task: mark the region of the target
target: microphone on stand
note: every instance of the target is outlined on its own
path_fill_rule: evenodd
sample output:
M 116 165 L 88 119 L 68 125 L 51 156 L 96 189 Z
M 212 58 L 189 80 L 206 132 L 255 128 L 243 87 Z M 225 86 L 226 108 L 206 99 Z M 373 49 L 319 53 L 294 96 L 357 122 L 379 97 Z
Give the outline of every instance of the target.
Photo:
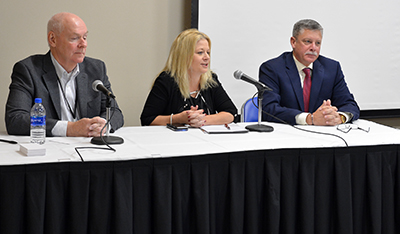
M 246 125 L 248 126 L 244 127 L 250 131 L 265 132 L 271 132 L 274 130 L 272 126 L 264 125 L 261 124 L 262 101 L 264 91 L 271 91 L 273 90 L 264 84 L 250 77 L 239 70 L 238 70 L 234 72 L 234 78 L 243 80 L 256 86 L 258 90 L 258 123 L 253 125 Z
M 114 99 L 116 98 L 112 93 L 112 92 L 107 89 L 103 84 L 101 80 L 95 80 L 92 84 L 92 86 L 93 90 L 98 92 L 100 91 L 104 93 L 105 95 Z
M 252 78 L 241 71 L 240 70 L 236 70 L 234 73 L 234 78 L 238 79 L 238 80 L 240 79 L 247 82 L 252 84 L 256 86 L 259 91 L 271 91 L 273 90 L 264 84 Z
M 91 144 L 102 145 L 116 144 L 120 144 L 125 143 L 124 142 L 123 138 L 115 136 L 111 136 L 109 135 L 110 129 L 110 117 L 111 99 L 115 99 L 116 98 L 114 94 L 105 87 L 101 80 L 95 80 L 92 84 L 92 86 L 93 90 L 97 92 L 101 91 L 103 94 L 107 96 L 106 107 L 106 136 L 94 137 L 91 140 Z

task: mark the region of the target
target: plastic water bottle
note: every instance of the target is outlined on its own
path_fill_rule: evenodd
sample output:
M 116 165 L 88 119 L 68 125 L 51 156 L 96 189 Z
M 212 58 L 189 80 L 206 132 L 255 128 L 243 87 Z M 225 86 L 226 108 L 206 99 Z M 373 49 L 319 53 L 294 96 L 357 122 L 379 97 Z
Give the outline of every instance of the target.
M 42 104 L 42 99 L 40 98 L 35 98 L 35 103 L 31 110 L 30 119 L 31 117 L 31 125 L 30 134 L 31 142 L 34 143 L 43 144 L 45 143 L 46 131 L 46 112 L 44 107 Z

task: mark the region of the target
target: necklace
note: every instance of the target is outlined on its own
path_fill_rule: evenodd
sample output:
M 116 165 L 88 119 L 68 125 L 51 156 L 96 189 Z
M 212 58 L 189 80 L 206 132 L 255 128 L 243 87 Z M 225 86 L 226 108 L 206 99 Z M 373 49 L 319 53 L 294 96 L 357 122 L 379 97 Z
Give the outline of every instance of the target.
M 190 96 L 193 94 L 195 94 L 197 95 L 195 97 L 191 97 L 197 99 L 200 93 L 201 92 L 197 90 L 195 91 L 190 92 Z M 197 93 L 198 94 L 196 94 L 196 93 Z

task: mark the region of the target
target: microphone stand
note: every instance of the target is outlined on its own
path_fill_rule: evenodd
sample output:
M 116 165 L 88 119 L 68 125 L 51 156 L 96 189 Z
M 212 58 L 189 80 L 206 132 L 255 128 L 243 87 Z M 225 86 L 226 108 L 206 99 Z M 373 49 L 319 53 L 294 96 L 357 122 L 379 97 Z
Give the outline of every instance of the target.
M 275 129 L 272 126 L 266 125 L 261 124 L 261 120 L 262 106 L 263 95 L 265 90 L 264 88 L 259 88 L 258 91 L 258 123 L 256 124 L 250 125 L 246 125 L 248 126 L 244 127 L 250 131 L 265 132 L 271 132 Z
M 106 130 L 106 136 L 94 137 L 91 139 L 91 143 L 94 144 L 98 145 L 115 144 L 120 144 L 124 143 L 124 142 L 123 138 L 116 136 L 111 136 L 109 135 L 110 129 L 110 121 L 109 123 L 110 117 L 111 99 L 108 95 L 107 97 L 106 106 L 106 125 L 107 123 Z

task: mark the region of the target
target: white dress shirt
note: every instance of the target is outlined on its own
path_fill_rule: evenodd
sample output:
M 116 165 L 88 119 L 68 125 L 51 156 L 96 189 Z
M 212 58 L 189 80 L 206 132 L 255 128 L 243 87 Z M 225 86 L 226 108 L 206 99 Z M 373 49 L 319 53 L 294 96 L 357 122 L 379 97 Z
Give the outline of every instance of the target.
M 79 64 L 69 73 L 58 63 L 51 53 L 51 59 L 55 68 L 59 81 L 58 83 L 60 96 L 61 116 L 61 120 L 57 122 L 52 131 L 53 136 L 66 136 L 67 130 L 68 122 L 74 122 L 79 119 L 79 113 L 76 101 L 76 84 L 75 80 L 79 72 Z M 68 104 L 70 107 L 69 109 Z
M 303 70 L 306 66 L 301 63 L 296 59 L 294 55 L 293 56 L 294 60 L 299 74 L 301 86 L 303 87 L 304 80 L 305 78 L 305 74 Z M 306 119 L 309 113 L 304 112 L 295 116 L 296 123 L 300 125 L 307 125 Z M 310 75 L 312 78 L 312 73 L 313 63 L 311 63 L 308 67 L 309 69 L 310 67 Z

